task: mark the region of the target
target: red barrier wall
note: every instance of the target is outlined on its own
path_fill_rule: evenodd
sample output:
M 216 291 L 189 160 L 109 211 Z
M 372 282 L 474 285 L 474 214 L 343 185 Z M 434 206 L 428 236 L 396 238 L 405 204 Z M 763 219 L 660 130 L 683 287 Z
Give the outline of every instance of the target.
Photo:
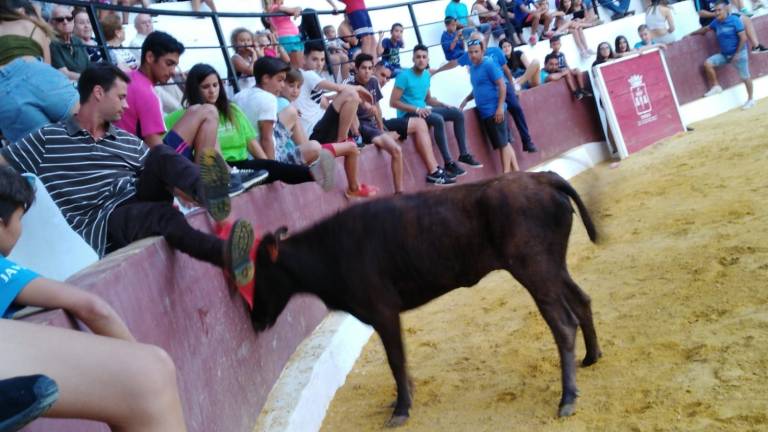
M 709 32 L 706 36 L 697 36 L 687 37 L 667 47 L 665 51 L 665 56 L 678 99 L 679 104 L 686 104 L 702 97 L 709 88 L 702 68 L 705 61 L 709 56 L 719 52 L 719 46 L 713 32 Z M 768 75 L 768 54 L 750 55 L 749 61 L 752 78 Z M 722 87 L 726 89 L 735 85 L 741 85 L 736 68 L 729 66 L 718 68 L 718 78 Z M 768 16 L 762 16 L 752 20 L 760 42 L 768 45 Z

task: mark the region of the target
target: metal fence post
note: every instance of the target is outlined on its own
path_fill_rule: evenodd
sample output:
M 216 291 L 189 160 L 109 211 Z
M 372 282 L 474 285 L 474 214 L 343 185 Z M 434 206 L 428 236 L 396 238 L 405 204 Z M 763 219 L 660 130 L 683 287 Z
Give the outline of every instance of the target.
M 217 36 L 226 65 L 228 78 L 227 78 L 232 86 L 234 93 L 238 93 L 240 90 L 235 70 L 228 52 L 226 40 L 224 37 L 219 20 L 218 14 L 214 12 L 211 17 L 213 21 L 214 28 Z
M 99 43 L 99 48 L 102 53 L 103 59 L 106 63 L 111 63 L 109 53 L 109 49 L 105 37 L 103 33 L 101 24 L 98 18 L 98 12 L 96 7 L 94 3 L 89 3 L 86 9 L 87 13 L 92 24 L 93 29 L 96 37 Z
M 419 44 L 423 44 L 423 43 L 420 31 L 417 22 L 413 7 L 413 4 L 409 3 L 408 8 L 412 23 L 416 36 L 418 43 Z

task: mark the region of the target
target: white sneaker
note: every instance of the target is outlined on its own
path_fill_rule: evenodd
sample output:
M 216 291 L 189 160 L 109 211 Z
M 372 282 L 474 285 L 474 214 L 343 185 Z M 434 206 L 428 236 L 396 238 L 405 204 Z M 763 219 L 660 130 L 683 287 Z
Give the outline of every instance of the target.
M 704 97 L 707 97 L 715 95 L 721 93 L 723 90 L 721 86 L 719 85 L 715 85 L 708 91 L 704 94 Z
M 755 106 L 755 102 L 753 99 L 749 99 L 741 108 L 743 110 L 747 110 L 752 108 Z

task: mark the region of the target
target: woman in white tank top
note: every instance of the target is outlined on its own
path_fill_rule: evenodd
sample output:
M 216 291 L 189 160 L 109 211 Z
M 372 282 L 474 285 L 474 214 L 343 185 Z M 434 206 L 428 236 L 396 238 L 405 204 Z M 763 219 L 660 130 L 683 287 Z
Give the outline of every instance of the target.
M 667 6 L 667 0 L 652 0 L 650 7 L 646 10 L 646 24 L 651 34 L 652 39 L 654 43 L 661 43 L 666 44 L 674 42 L 676 39 L 673 33 L 675 29 L 672 9 Z

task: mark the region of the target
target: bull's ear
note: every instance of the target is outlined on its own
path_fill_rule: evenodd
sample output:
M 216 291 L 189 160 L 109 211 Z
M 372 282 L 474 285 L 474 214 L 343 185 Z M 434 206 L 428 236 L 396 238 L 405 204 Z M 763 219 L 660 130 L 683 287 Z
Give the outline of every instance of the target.
M 286 226 L 282 226 L 274 232 L 274 236 L 279 240 L 284 240 L 288 235 L 288 229 Z

